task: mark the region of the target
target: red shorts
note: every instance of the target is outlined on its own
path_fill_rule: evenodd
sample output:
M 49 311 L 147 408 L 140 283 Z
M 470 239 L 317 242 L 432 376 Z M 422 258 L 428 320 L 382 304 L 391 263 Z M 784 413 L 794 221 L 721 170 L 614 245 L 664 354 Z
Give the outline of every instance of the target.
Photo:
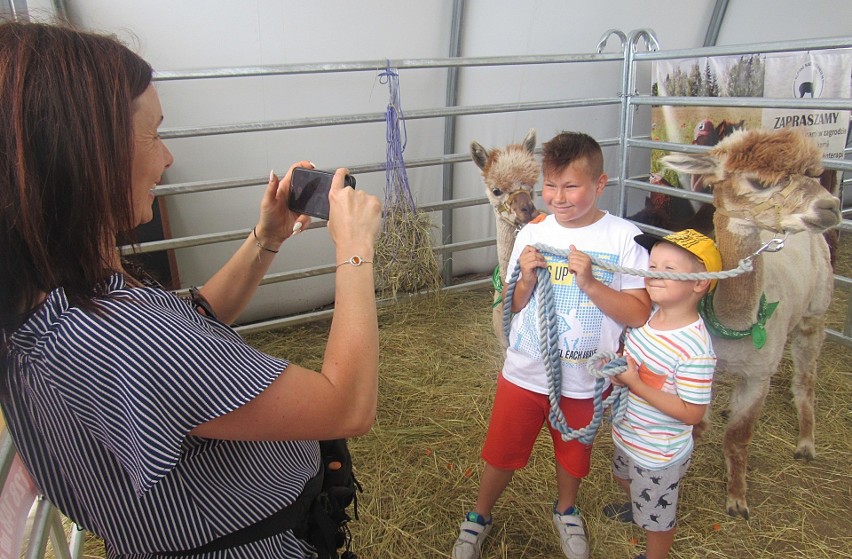
M 548 396 L 524 389 L 506 380 L 501 373 L 498 378 L 497 388 L 487 435 L 481 456 L 487 463 L 496 468 L 506 470 L 518 470 L 527 465 L 535 442 L 543 424 L 547 424 L 553 443 L 555 456 L 559 465 L 573 477 L 584 478 L 590 470 L 592 446 L 583 444 L 574 439 L 566 442 L 562 440 L 562 434 L 551 426 L 549 419 L 550 405 Z M 594 410 L 593 399 L 574 399 L 562 396 L 559 403 L 569 427 L 579 429 L 587 426 L 592 419 Z

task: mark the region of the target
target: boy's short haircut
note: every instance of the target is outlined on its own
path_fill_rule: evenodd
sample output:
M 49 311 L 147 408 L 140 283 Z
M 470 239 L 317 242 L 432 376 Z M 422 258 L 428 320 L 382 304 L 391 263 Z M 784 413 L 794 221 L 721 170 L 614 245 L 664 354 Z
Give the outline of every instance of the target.
M 689 252 L 709 272 L 722 272 L 722 260 L 721 255 L 714 241 L 701 233 L 692 229 L 686 229 L 661 237 L 650 234 L 641 234 L 636 236 L 634 240 L 649 251 L 657 243 L 663 241 L 673 244 Z M 710 284 L 710 292 L 715 287 L 717 280 L 713 279 Z
M 547 142 L 543 144 L 542 153 L 543 157 L 542 168 L 544 173 L 558 172 L 578 160 L 584 160 L 592 177 L 596 178 L 603 174 L 603 155 L 600 145 L 589 135 L 579 132 L 563 131 Z

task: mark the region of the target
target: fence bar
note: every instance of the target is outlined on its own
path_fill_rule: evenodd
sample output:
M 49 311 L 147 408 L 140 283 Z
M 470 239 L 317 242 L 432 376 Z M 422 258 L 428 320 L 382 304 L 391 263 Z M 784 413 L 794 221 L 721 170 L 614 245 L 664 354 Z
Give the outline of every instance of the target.
M 166 196 L 253 186 L 266 185 L 269 176 L 261 176 L 259 177 L 237 178 L 222 180 L 208 180 L 157 186 L 155 192 L 156 196 Z M 470 161 L 470 153 L 464 152 L 416 159 L 406 160 L 406 169 L 441 165 L 445 165 Z M 386 162 L 380 163 L 343 165 L 353 174 L 376 172 L 385 172 Z M 599 140 L 598 142 L 602 147 L 615 146 L 621 145 L 617 138 Z M 485 198 L 481 198 L 483 203 L 488 202 Z
M 627 145 L 631 147 L 653 149 L 657 149 L 667 151 L 674 151 L 684 153 L 702 153 L 710 150 L 713 147 L 688 144 L 684 144 L 638 139 L 627 139 Z M 845 160 L 829 158 L 823 158 L 822 162 L 823 168 L 845 171 L 852 171 L 852 160 Z
M 49 527 L 49 540 L 51 543 L 54 554 L 54 558 L 63 559 L 72 559 L 72 557 L 62 520 L 59 514 L 55 510 L 50 514 Z
M 163 128 L 160 135 L 163 139 L 170 139 L 254 132 L 265 132 L 269 131 L 380 122 L 384 122 L 386 117 L 384 112 L 294 119 L 199 127 Z M 427 118 L 459 116 L 485 114 L 598 106 L 620 104 L 619 98 L 589 98 L 518 103 L 492 104 L 414 110 L 405 112 L 405 120 L 413 120 Z
M 464 12 L 464 0 L 453 0 L 453 15 L 449 46 L 449 57 L 459 57 L 461 53 L 461 41 Z M 456 106 L 458 102 L 458 67 L 447 68 L 447 79 L 445 101 L 445 106 Z M 443 153 L 455 153 L 456 119 L 455 115 L 444 119 Z M 454 167 L 446 164 L 442 169 L 442 200 L 455 198 L 454 189 Z M 441 225 L 441 242 L 445 244 L 451 242 L 453 237 L 453 213 L 450 209 L 442 212 Z M 441 266 L 441 277 L 444 285 L 448 285 L 449 280 L 453 275 L 453 259 L 442 259 Z
M 30 533 L 30 539 L 28 543 L 25 555 L 25 559 L 43 559 L 48 541 L 49 524 L 54 513 L 52 506 L 47 499 L 40 496 L 36 499 L 35 511 L 32 516 L 32 527 Z
M 852 99 L 830 99 L 826 98 L 805 101 L 794 99 L 771 98 L 761 97 L 699 97 L 649 96 L 636 96 L 631 99 L 631 103 L 638 105 L 695 106 L 703 107 L 708 106 L 737 107 L 774 108 L 805 109 L 846 110 L 852 110 Z
M 619 61 L 623 58 L 620 54 L 564 54 L 487 57 L 455 57 L 424 59 L 386 59 L 363 61 L 256 66 L 175 71 L 161 71 L 154 74 L 154 81 L 167 81 L 218 78 L 248 77 L 327 73 L 339 73 L 359 71 L 380 71 L 389 65 L 397 69 L 418 69 L 464 67 L 477 67 L 575 63 L 601 61 Z
M 804 51 L 846 48 L 852 47 L 852 37 L 848 36 L 818 39 L 755 43 L 724 46 L 718 46 L 689 49 L 677 49 L 665 51 L 635 53 L 635 61 L 665 60 L 674 59 L 753 54 L 762 54 L 792 51 Z

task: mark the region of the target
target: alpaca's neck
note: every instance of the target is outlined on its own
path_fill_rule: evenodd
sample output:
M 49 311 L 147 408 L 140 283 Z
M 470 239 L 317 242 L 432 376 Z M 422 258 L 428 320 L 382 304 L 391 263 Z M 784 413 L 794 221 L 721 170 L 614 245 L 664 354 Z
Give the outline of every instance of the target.
M 510 259 L 516 235 L 516 231 L 515 227 L 507 223 L 498 216 L 496 218 L 496 238 L 498 265 L 500 270 L 501 277 L 505 279 L 509 260 Z
M 754 324 L 763 287 L 763 279 L 764 269 L 761 258 L 755 258 L 753 262 L 753 271 L 742 274 L 734 278 L 723 279 L 718 282 L 714 299 L 714 311 L 720 322 L 729 328 L 737 330 L 748 329 Z M 723 270 L 735 269 L 741 260 L 753 254 L 761 245 L 759 230 L 755 228 L 746 228 L 739 224 L 732 226 L 730 219 L 716 211 L 714 218 L 716 241 L 722 257 Z

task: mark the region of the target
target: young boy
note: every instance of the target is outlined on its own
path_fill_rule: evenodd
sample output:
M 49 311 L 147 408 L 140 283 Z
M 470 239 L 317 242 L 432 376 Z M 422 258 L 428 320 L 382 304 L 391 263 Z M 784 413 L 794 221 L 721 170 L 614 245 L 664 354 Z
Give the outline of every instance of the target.
M 693 446 L 692 426 L 701 421 L 711 396 L 711 387 L 716 361 L 709 334 L 697 309 L 700 299 L 715 286 L 715 280 L 676 280 L 645 278 L 645 284 L 654 308 L 647 324 L 628 333 L 625 348 L 628 369 L 612 381 L 629 387 L 627 410 L 623 420 L 613 424 L 614 455 L 612 467 L 614 476 L 630 498 L 630 503 L 606 505 L 604 515 L 624 521 L 632 521 L 646 531 L 646 553 L 636 559 L 665 559 L 674 539 L 679 483 L 689 467 Z M 722 270 L 721 256 L 713 241 L 692 229 L 660 237 L 642 234 L 636 237 L 636 242 L 650 250 L 649 270 L 685 273 Z
M 564 554 L 569 559 L 587 559 L 590 553 L 576 500 L 580 482 L 589 472 L 591 448 L 575 440 L 566 442 L 548 420 L 550 408 L 547 374 L 539 347 L 536 319 L 539 302 L 534 292 L 537 268 L 549 268 L 559 326 L 558 337 L 562 368 L 561 407 L 571 429 L 586 427 L 592 418 L 595 379 L 586 371 L 587 359 L 597 351 L 617 351 L 624 326 L 640 327 L 649 317 L 650 303 L 641 278 L 609 272 L 592 266 L 590 255 L 624 266 L 645 268 L 648 254 L 632 240 L 640 231 L 632 224 L 596 207 L 608 179 L 603 170 L 603 156 L 599 144 L 585 133 L 563 132 L 543 145 L 543 200 L 550 213 L 543 221 L 525 226 L 518 234 L 507 270 L 507 284 L 516 266 L 520 269 L 512 301 L 513 317 L 504 367 L 498 381 L 490 422 L 482 454 L 485 464 L 475 508 L 467 514 L 452 552 L 453 559 L 478 559 L 483 541 L 492 528 L 491 511 L 517 469 L 525 467 L 543 423 L 547 422 L 556 458 L 557 497 L 553 509 L 553 518 Z M 536 243 L 561 251 L 570 250 L 568 258 L 537 251 Z

